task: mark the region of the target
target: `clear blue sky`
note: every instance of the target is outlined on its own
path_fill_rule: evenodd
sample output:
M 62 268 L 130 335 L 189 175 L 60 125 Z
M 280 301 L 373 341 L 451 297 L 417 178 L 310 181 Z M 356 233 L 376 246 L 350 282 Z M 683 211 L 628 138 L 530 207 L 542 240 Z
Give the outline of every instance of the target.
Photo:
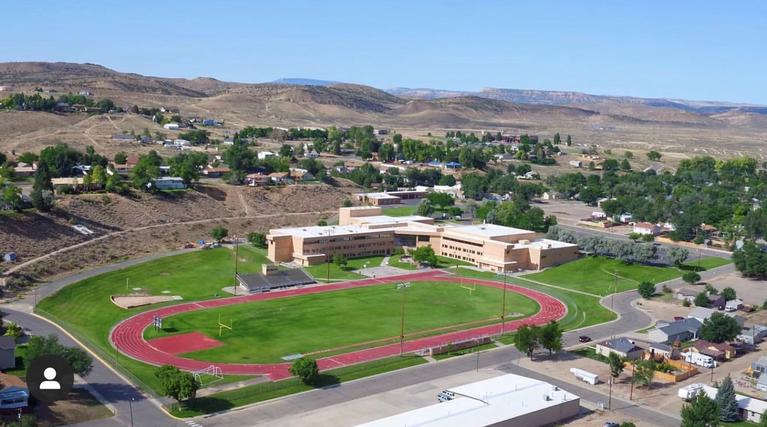
M 229 81 L 262 82 L 284 77 L 305 77 L 367 84 L 382 88 L 402 86 L 473 90 L 489 87 L 583 91 L 588 93 L 767 103 L 767 1 L 487 1 L 367 0 L 345 1 L 174 1 L 17 1 L 2 2 L 3 34 L 0 38 L 0 61 L 60 61 L 97 63 L 121 71 L 168 77 L 209 76 Z

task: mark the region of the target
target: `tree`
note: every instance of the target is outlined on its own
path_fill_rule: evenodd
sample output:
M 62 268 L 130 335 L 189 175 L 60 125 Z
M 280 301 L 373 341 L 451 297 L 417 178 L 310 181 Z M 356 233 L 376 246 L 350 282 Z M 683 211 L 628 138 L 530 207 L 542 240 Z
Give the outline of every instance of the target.
M 4 335 L 7 336 L 11 336 L 17 339 L 23 335 L 23 331 L 22 327 L 18 324 L 14 322 L 9 322 L 5 327 L 5 331 Z
M 546 325 L 541 328 L 540 333 L 540 345 L 545 349 L 549 351 L 549 355 L 562 349 L 562 331 L 559 327 L 558 323 L 552 320 Z
M 160 383 L 161 392 L 164 396 L 171 397 L 179 403 L 185 400 L 194 399 L 197 391 L 201 387 L 196 378 L 191 373 L 180 371 L 176 366 L 164 365 L 155 370 L 155 377 L 159 379 Z
M 714 312 L 711 316 L 703 322 L 700 333 L 700 338 L 715 343 L 719 343 L 733 340 L 740 333 L 741 329 L 737 321 L 731 317 L 719 312 Z
M 682 422 L 680 427 L 715 427 L 719 426 L 719 408 L 715 401 L 708 397 L 706 393 L 697 393 L 688 404 L 684 405 L 681 412 Z
M 312 384 L 319 374 L 318 366 L 316 360 L 310 358 L 302 357 L 302 358 L 295 360 L 290 367 L 290 373 L 300 378 L 304 384 Z
M 26 356 L 29 361 L 44 355 L 55 355 L 64 358 L 72 368 L 74 373 L 82 377 L 86 376 L 91 372 L 93 362 L 91 356 L 82 349 L 78 347 L 67 347 L 60 343 L 57 336 L 53 335 L 45 336 L 32 336 L 27 345 L 27 352 Z
M 200 170 L 207 164 L 208 160 L 207 155 L 201 152 L 183 152 L 180 154 L 169 159 L 170 171 L 171 175 L 183 178 L 184 183 L 188 185 L 195 181 L 198 181 L 200 177 Z
M 571 146 L 572 144 L 572 140 L 571 135 L 567 135 L 566 142 L 566 146 Z
M 34 189 L 30 194 L 32 206 L 42 212 L 48 212 L 53 208 L 54 204 L 54 196 L 52 191 L 48 190 Z
M 656 369 L 656 365 L 655 361 L 651 360 L 642 360 L 633 362 L 634 373 L 633 374 L 633 379 L 634 383 L 638 383 L 640 385 L 645 385 L 649 388 L 653 387 L 652 386 L 652 380 Z
M 94 165 L 92 172 L 92 182 L 98 186 L 102 188 L 106 185 L 107 177 L 106 171 L 104 167 L 100 165 Z
M 739 420 L 739 409 L 732 380 L 729 374 L 728 374 L 719 386 L 715 397 L 715 401 L 719 408 L 720 420 L 726 422 L 734 422 Z
M 686 282 L 692 285 L 700 281 L 701 277 L 697 272 L 693 271 L 688 271 L 683 274 L 682 279 Z
M 522 325 L 514 335 L 513 339 L 515 347 L 521 352 L 527 355 L 532 360 L 534 351 L 539 345 L 539 334 L 537 326 Z
M 293 153 L 293 149 L 290 145 L 286 144 L 283 144 L 280 149 L 279 152 L 279 156 L 284 157 L 292 157 Z
M 699 307 L 708 307 L 710 303 L 707 292 L 700 292 L 695 296 L 694 300 L 694 304 Z
M 686 261 L 689 256 L 689 250 L 684 248 L 676 247 L 672 247 L 666 250 L 666 255 L 668 259 L 671 264 L 678 267 L 682 265 Z
M 254 247 L 261 248 L 266 248 L 267 244 L 266 237 L 264 233 L 252 232 L 247 235 L 248 240 Z
M 760 246 L 753 242 L 747 241 L 741 249 L 734 251 L 733 255 L 733 259 L 736 269 L 745 277 L 749 277 L 762 279 L 767 278 L 767 255 Z
M 153 150 L 148 153 L 148 154 L 140 156 L 138 162 L 131 171 L 131 180 L 135 188 L 144 191 L 151 191 L 150 184 L 152 181 L 160 176 L 160 167 L 162 163 L 161 157 Z
M 434 211 L 434 208 L 432 204 L 428 199 L 425 199 L 421 201 L 421 202 L 418 206 L 416 212 L 418 215 L 427 216 L 431 215 Z
M 114 157 L 114 163 L 119 164 L 126 164 L 127 162 L 127 154 L 124 152 L 118 152 Z
M 452 186 L 456 185 L 456 180 L 454 176 L 452 175 L 443 175 L 440 179 L 439 181 L 439 185 Z
M 348 260 L 347 259 L 344 255 L 340 254 L 335 254 L 337 255 L 334 255 L 332 260 L 335 265 L 342 269 L 348 264 Z
M 610 375 L 614 378 L 618 378 L 624 369 L 624 362 L 622 358 L 616 353 L 610 351 L 608 358 L 608 362 L 610 369 Z
M 211 230 L 210 234 L 213 239 L 217 241 L 219 241 L 223 239 L 228 236 L 228 230 L 222 226 L 216 226 Z
M 655 285 L 651 282 L 646 281 L 642 281 L 638 286 L 638 292 L 642 297 L 646 299 L 650 299 L 655 293 Z
M 647 153 L 647 158 L 652 161 L 658 161 L 660 160 L 662 156 L 659 152 L 652 150 Z
M 412 251 L 412 255 L 413 259 L 418 262 L 428 264 L 433 267 L 437 265 L 438 260 L 434 251 L 431 246 L 421 246 Z
M 760 422 L 756 425 L 759 427 L 767 427 L 767 412 L 766 412 L 762 414 L 760 418 Z
M 352 207 L 353 205 L 353 204 L 352 200 L 348 199 L 345 199 L 342 203 L 342 207 Z

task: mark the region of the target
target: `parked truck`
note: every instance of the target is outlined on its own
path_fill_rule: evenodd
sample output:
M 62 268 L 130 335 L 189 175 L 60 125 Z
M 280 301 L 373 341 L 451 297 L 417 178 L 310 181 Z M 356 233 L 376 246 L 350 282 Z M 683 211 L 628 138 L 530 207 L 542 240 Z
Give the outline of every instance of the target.
M 708 368 L 714 368 L 717 366 L 716 362 L 712 357 L 702 354 L 689 351 L 682 354 L 686 363 L 687 362 L 701 367 Z

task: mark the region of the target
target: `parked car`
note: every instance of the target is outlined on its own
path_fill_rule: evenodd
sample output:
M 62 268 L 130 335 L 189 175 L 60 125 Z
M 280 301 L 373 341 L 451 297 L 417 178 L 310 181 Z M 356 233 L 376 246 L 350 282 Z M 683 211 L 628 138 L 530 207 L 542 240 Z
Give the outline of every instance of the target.
M 582 343 L 586 343 L 591 341 L 591 338 L 587 336 L 583 335 L 584 336 L 579 336 L 579 342 Z
M 608 421 L 603 424 L 603 427 L 619 427 L 619 423 L 611 421 Z

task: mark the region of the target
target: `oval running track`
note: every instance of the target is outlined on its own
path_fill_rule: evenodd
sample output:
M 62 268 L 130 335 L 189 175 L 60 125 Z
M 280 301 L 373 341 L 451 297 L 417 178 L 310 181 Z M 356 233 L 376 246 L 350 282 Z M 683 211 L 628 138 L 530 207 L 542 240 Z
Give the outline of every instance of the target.
M 144 330 L 152 324 L 154 316 L 165 318 L 177 314 L 231 305 L 339 290 L 365 286 L 388 284 L 404 281 L 426 281 L 431 280 L 470 283 L 502 289 L 503 284 L 495 281 L 456 277 L 437 270 L 391 276 L 379 279 L 365 279 L 289 290 L 255 294 L 174 305 L 140 313 L 123 321 L 113 328 L 110 334 L 110 341 L 121 353 L 145 363 L 157 366 L 169 364 L 187 371 L 197 371 L 215 364 L 227 375 L 265 375 L 274 381 L 292 376 L 289 372 L 290 363 L 253 364 L 221 363 L 189 359 L 158 350 L 142 337 Z M 530 317 L 505 322 L 505 332 L 514 330 L 523 325 L 540 325 L 566 316 L 567 308 L 561 301 L 544 293 L 507 283 L 507 289 L 532 299 L 539 304 L 540 310 Z M 457 341 L 500 334 L 501 323 L 405 341 L 404 352 L 412 352 Z M 396 343 L 318 359 L 319 369 L 324 370 L 399 355 L 400 344 Z

